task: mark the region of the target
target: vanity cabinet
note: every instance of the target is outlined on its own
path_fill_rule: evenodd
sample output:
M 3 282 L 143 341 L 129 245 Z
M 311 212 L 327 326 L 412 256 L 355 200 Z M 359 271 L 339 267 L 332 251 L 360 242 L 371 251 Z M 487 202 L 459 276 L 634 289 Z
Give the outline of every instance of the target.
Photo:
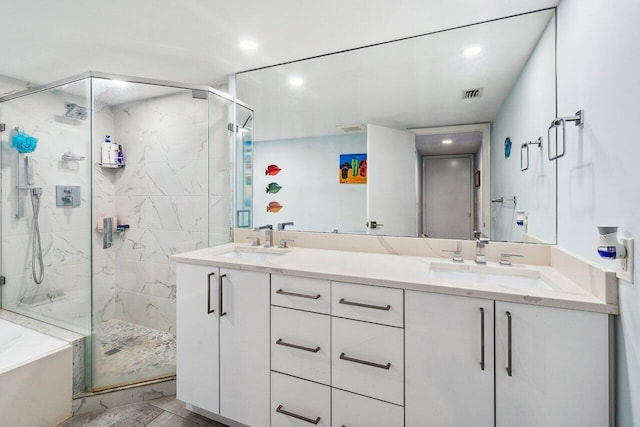
M 247 425 L 258 426 L 269 425 L 270 388 L 269 299 L 270 275 L 265 273 L 177 263 L 177 397 L 189 404 L 209 412 Z
M 405 326 L 406 412 L 406 426 L 465 426 L 488 427 L 494 425 L 494 346 L 493 333 L 494 327 L 493 300 L 462 297 L 405 290 L 405 304 L 406 322 Z
M 438 425 L 443 426 L 494 426 L 494 396 L 495 400 L 495 427 L 519 426 L 528 427 L 563 426 L 597 427 L 609 425 L 609 366 L 609 317 L 605 314 L 454 296 L 405 291 L 406 426 Z M 495 358 L 493 353 L 495 336 Z
M 496 427 L 523 426 L 563 426 L 598 427 L 610 425 L 609 400 L 610 381 L 609 316 L 605 314 L 496 301 Z

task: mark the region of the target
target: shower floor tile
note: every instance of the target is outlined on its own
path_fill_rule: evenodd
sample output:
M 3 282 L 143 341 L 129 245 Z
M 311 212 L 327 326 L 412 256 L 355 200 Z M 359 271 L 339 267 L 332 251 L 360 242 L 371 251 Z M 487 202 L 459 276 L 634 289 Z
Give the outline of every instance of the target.
M 95 373 L 94 382 L 100 384 L 126 383 L 147 377 L 155 377 L 175 373 L 176 360 L 176 339 L 175 335 L 117 319 L 111 319 L 102 323 L 98 333 L 94 338 L 97 344 L 94 348 Z

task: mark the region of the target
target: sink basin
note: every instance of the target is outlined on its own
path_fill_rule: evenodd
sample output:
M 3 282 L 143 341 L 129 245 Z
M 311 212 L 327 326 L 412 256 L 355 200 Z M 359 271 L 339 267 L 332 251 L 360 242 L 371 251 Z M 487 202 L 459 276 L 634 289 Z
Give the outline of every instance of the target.
M 497 268 L 493 267 L 443 264 L 432 264 L 428 274 L 429 278 L 437 279 L 468 284 L 489 284 L 498 285 L 523 290 L 553 290 L 554 288 L 540 277 L 539 271 L 509 268 Z
M 276 249 L 243 248 L 238 247 L 226 252 L 216 255 L 221 257 L 237 259 L 244 260 L 265 261 L 271 259 L 279 257 L 289 252 Z

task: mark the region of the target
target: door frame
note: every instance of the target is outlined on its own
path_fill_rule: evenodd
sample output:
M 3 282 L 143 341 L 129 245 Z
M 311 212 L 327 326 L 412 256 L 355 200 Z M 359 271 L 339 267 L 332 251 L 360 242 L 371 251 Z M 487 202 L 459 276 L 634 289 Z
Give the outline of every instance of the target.
M 423 128 L 413 128 L 408 130 L 418 135 L 434 135 L 448 133 L 457 133 L 482 132 L 482 136 L 481 189 L 481 216 L 480 221 L 482 225 L 482 232 L 489 237 L 491 234 L 491 223 L 490 219 L 491 205 L 491 180 L 490 161 L 491 123 L 479 123 L 475 124 L 457 125 Z M 417 191 L 420 198 L 419 206 L 422 207 L 422 188 Z M 422 221 L 419 221 L 420 227 L 422 229 Z
M 469 182 L 470 202 L 470 210 L 472 214 L 469 223 L 469 239 L 471 239 L 473 235 L 475 221 L 477 212 L 475 208 L 474 185 L 474 171 L 476 166 L 474 160 L 474 156 L 470 154 L 455 154 L 451 155 L 437 155 L 429 156 L 427 155 L 421 156 L 422 177 L 421 178 L 421 194 L 420 219 L 422 230 L 422 232 L 426 234 L 427 226 L 424 205 L 426 201 L 425 199 L 426 185 L 426 175 L 425 173 L 426 161 L 430 160 L 443 159 L 463 158 L 470 160 L 470 178 Z

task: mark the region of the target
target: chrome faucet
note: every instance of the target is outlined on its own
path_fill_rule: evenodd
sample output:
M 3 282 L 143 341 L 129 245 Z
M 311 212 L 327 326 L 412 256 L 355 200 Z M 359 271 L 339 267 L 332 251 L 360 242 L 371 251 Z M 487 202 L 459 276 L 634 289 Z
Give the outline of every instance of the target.
M 294 224 L 294 222 L 286 222 L 282 223 L 278 223 L 277 226 L 277 230 L 285 230 L 285 227 L 288 226 L 293 226 Z
M 273 246 L 273 225 L 269 224 L 266 225 L 255 228 L 254 227 L 254 231 L 263 230 L 265 230 L 264 245 L 263 247 L 267 248 Z
M 474 231 L 474 238 L 476 242 L 476 246 L 475 263 L 480 264 L 486 264 L 485 249 L 485 245 L 489 243 L 489 238 L 485 235 L 480 232 L 482 231 Z

